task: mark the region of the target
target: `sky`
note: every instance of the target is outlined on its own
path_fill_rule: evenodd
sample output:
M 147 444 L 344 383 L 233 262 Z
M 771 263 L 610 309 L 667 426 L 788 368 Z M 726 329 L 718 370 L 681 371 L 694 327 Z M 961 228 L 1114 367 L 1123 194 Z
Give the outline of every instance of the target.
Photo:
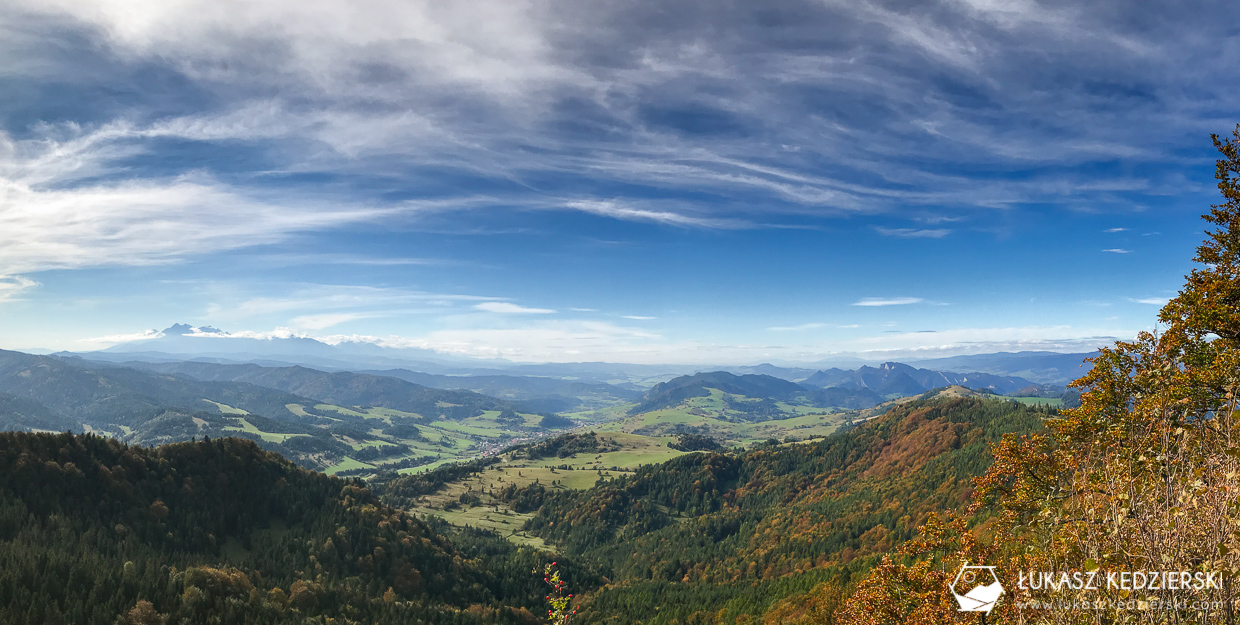
M 1233 2 L 1038 2 L 1017 0 L 748 2 L 625 1 L 215 0 L 9 0 L 0 14 L 0 349 L 102 349 L 182 322 L 254 337 L 297 335 L 517 360 L 670 363 L 810 362 L 836 353 L 887 359 L 1021 350 L 1086 351 L 1154 328 L 1158 309 L 1181 285 L 1215 196 L 1211 133 L 1228 134 L 1240 120 L 1240 6 Z

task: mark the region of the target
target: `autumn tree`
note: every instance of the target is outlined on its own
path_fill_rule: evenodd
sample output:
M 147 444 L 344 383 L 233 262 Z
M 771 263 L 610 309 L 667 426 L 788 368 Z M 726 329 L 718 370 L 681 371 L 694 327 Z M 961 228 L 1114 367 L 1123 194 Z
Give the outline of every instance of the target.
M 1081 405 L 1046 423 L 1047 433 L 1006 438 L 995 449 L 995 463 L 980 479 L 970 513 L 984 516 L 988 509 L 998 511 L 988 524 L 972 528 L 962 519 L 925 527 L 921 538 L 903 547 L 904 555 L 915 560 L 911 565 L 886 562 L 860 586 L 843 611 L 844 621 L 855 624 L 976 622 L 974 615 L 959 613 L 944 605 L 943 577 L 964 562 L 995 564 L 1011 574 L 1004 584 L 1012 594 L 992 613 L 990 622 L 1123 623 L 1235 623 L 1235 590 L 1229 582 L 1219 589 L 1056 593 L 1058 600 L 1105 599 L 1132 601 L 1138 608 L 1105 607 L 1088 610 L 1021 609 L 1020 603 L 1036 596 L 1016 588 L 1016 570 L 1177 571 L 1217 572 L 1230 579 L 1240 570 L 1240 430 L 1236 404 L 1240 381 L 1240 124 L 1229 139 L 1212 138 L 1220 155 L 1215 173 L 1223 201 L 1202 217 L 1211 224 L 1182 290 L 1159 311 L 1160 329 L 1101 350 L 1090 373 L 1072 384 L 1082 390 Z M 1167 611 L 1148 608 L 1174 598 L 1186 607 Z M 883 604 L 906 608 L 894 614 Z
M 165 617 L 155 610 L 154 605 L 149 601 L 143 600 L 139 600 L 127 614 L 127 620 L 130 625 L 164 625 Z

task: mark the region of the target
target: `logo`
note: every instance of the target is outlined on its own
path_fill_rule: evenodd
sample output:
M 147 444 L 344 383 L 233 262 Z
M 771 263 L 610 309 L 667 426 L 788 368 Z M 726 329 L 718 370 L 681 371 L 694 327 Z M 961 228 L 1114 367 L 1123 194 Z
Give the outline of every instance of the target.
M 962 566 L 955 580 L 951 583 L 950 588 L 960 607 L 960 612 L 981 612 L 989 614 L 1004 591 L 994 571 L 995 566 L 969 566 L 966 561 Z

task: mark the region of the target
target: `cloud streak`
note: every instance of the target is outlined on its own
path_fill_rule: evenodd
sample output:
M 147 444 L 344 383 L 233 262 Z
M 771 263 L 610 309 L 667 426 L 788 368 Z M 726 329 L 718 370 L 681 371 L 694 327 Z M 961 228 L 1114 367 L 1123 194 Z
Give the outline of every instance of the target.
M 925 302 L 924 298 L 912 297 L 882 298 L 868 297 L 853 303 L 852 306 L 869 307 L 875 307 L 896 306 L 916 304 Z
M 480 311 L 501 314 L 517 314 L 521 315 L 534 314 L 552 314 L 558 312 L 553 309 L 537 308 L 525 307 L 508 302 L 500 302 L 484 302 L 474 305 L 473 308 Z
M 792 332 L 816 329 L 826 327 L 828 324 L 815 322 L 811 322 L 793 326 L 776 326 L 765 328 L 769 331 L 782 332 Z
M 904 238 L 942 238 L 952 233 L 952 229 L 926 229 L 898 228 L 876 227 L 876 231 L 885 236 Z

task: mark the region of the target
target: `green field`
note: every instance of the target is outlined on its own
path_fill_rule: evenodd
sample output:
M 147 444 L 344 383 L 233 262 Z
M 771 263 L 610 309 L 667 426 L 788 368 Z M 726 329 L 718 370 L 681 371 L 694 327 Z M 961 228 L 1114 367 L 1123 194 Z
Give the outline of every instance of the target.
M 454 525 L 482 527 L 496 531 L 515 543 L 545 548 L 541 540 L 514 532 L 530 515 L 521 515 L 496 502 L 488 493 L 513 484 L 521 487 L 536 483 L 555 489 L 584 489 L 592 487 L 600 480 L 630 473 L 639 466 L 660 463 L 685 453 L 669 448 L 667 444 L 674 437 L 654 437 L 622 432 L 604 432 L 597 428 L 601 442 L 618 445 L 615 451 L 580 454 L 566 458 L 546 458 L 535 460 L 514 457 L 512 453 L 503 454 L 501 463 L 463 480 L 448 484 L 439 492 L 424 497 L 412 511 L 441 517 Z M 459 499 L 465 493 L 477 494 L 483 503 L 471 507 L 460 504 Z M 416 471 L 426 470 L 451 461 L 446 459 L 424 467 L 418 467 Z
M 277 443 L 282 443 L 290 438 L 302 436 L 308 436 L 308 434 L 271 433 L 262 431 L 248 421 L 243 418 L 235 418 L 239 424 L 239 428 L 231 426 L 222 428 L 227 431 L 240 431 L 260 436 L 265 441 Z
M 454 525 L 489 528 L 518 543 L 542 546 L 533 539 L 512 532 L 524 522 L 526 515 L 519 515 L 494 499 L 489 493 L 513 485 L 522 487 L 537 483 L 552 489 L 589 489 L 599 481 L 626 474 L 643 465 L 658 464 L 685 453 L 668 447 L 679 431 L 706 434 L 726 446 L 748 445 L 773 439 L 781 441 L 805 441 L 826 436 L 859 415 L 826 408 L 776 402 L 765 404 L 771 418 L 760 420 L 745 406 L 762 401 L 728 394 L 711 388 L 709 395 L 690 398 L 677 406 L 630 416 L 633 403 L 563 415 L 589 425 L 578 430 L 596 431 L 601 445 L 619 447 L 602 453 L 583 453 L 565 458 L 554 457 L 532 460 L 512 451 L 501 456 L 501 462 L 465 479 L 445 485 L 439 492 L 421 497 L 413 512 L 441 517 Z M 436 421 L 431 426 L 456 435 L 493 435 L 503 430 L 495 419 L 499 412 L 491 411 L 461 422 Z M 449 456 L 428 465 L 401 472 L 410 473 L 425 471 L 454 460 Z M 479 502 L 472 506 L 465 502 L 475 497 Z
M 325 473 L 332 474 L 340 471 L 365 468 L 373 468 L 374 465 L 361 462 L 347 456 L 343 461 L 324 470 Z
M 702 433 L 710 436 L 726 446 L 747 445 L 773 438 L 783 441 L 789 436 L 799 439 L 827 436 L 849 420 L 846 414 L 834 409 L 775 402 L 776 414 L 766 421 L 755 421 L 751 415 L 727 408 L 729 399 L 733 404 L 758 402 L 749 398 L 728 395 L 716 389 L 710 389 L 710 395 L 690 398 L 676 407 L 657 410 L 629 417 L 623 416 L 618 420 L 598 426 L 599 431 L 615 431 L 647 435 L 670 436 L 679 431 Z
M 213 404 L 220 410 L 220 412 L 226 415 L 248 415 L 250 412 L 221 403 L 206 399 L 202 400 L 204 401 Z

